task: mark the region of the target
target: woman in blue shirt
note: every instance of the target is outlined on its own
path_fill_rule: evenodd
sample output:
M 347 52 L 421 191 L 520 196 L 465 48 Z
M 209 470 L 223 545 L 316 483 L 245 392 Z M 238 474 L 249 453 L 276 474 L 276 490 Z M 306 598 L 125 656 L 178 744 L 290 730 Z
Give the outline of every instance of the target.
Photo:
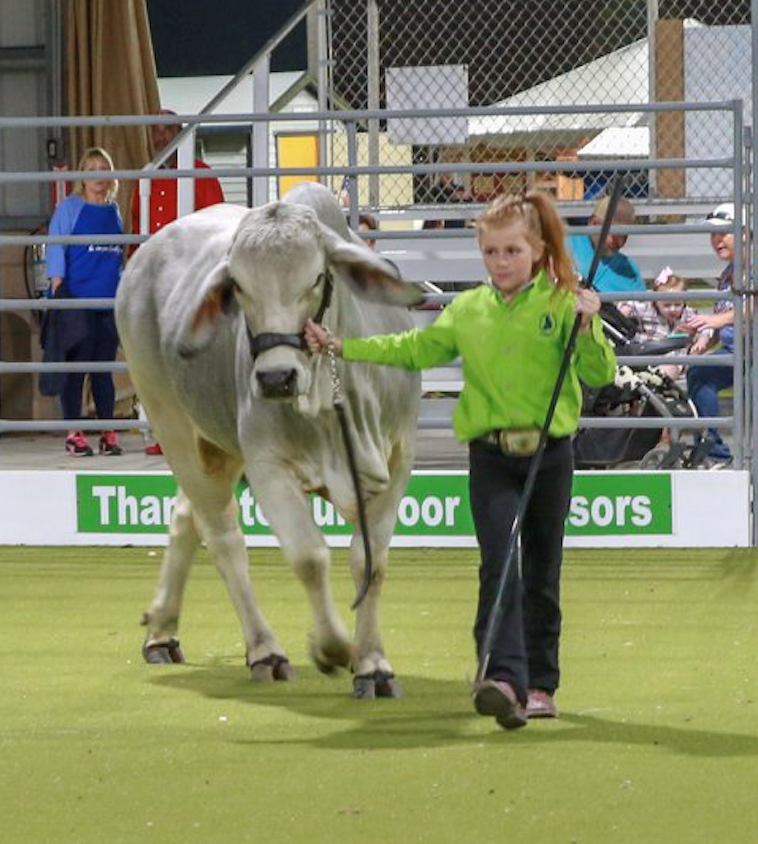
M 47 250 L 47 267 L 51 297 L 82 298 L 112 298 L 115 294 L 122 268 L 122 247 L 118 245 L 88 244 L 50 244 Z M 55 208 L 49 228 L 49 235 L 122 234 L 123 228 L 118 207 L 114 200 L 118 182 L 111 178 L 84 179 L 75 185 L 74 192 Z M 66 362 L 91 361 L 115 361 L 118 339 L 112 309 L 84 310 L 86 330 L 65 352 Z M 112 372 L 89 373 L 97 418 L 112 419 L 114 414 L 115 392 Z M 78 420 L 82 418 L 82 393 L 84 373 L 67 373 L 61 395 L 62 412 L 65 419 Z M 101 148 L 93 147 L 84 152 L 77 169 L 83 171 L 112 171 L 114 166 L 110 155 Z M 66 450 L 73 456 L 91 456 L 93 452 L 83 432 L 72 427 L 66 438 Z M 99 453 L 106 455 L 120 455 L 122 451 L 112 430 L 102 431 L 99 443 Z

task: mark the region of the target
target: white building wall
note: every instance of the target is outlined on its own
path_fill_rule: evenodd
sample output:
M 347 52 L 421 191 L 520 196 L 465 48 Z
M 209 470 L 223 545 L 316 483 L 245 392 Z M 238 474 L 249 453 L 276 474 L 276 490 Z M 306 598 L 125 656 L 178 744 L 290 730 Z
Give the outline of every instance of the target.
M 48 100 L 49 47 L 46 43 L 50 26 L 50 3 L 43 0 L 0 0 L 0 48 L 32 48 L 46 46 L 45 57 L 38 66 L 30 66 L 29 61 L 20 58 L 16 67 L 12 58 L 6 57 L 0 67 L 0 114 L 7 117 L 23 117 L 49 114 L 51 110 Z M 4 171 L 35 171 L 44 167 L 46 160 L 45 141 L 49 133 L 44 129 L 0 129 L 0 168 Z M 10 185 L 0 185 L 0 219 L 20 217 L 43 217 L 49 212 L 49 187 L 23 183 Z
M 750 26 L 699 27 L 686 28 L 684 41 L 685 99 L 689 102 L 720 101 L 742 99 L 744 104 L 744 121 L 746 125 L 752 125 L 752 84 L 751 37 Z M 733 127 L 723 112 L 687 112 L 685 120 L 686 143 L 685 147 L 686 157 L 707 158 L 730 156 L 733 152 Z M 733 191 L 732 173 L 727 170 L 700 170 L 688 169 L 687 174 L 687 198 L 719 195 L 730 196 Z

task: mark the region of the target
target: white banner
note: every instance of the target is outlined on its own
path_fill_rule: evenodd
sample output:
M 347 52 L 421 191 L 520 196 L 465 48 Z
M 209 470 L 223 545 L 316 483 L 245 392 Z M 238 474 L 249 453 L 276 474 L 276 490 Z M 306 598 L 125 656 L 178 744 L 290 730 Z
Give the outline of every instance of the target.
M 566 547 L 746 547 L 750 545 L 749 475 L 746 471 L 729 470 L 718 472 L 576 472 L 567 524 Z M 176 485 L 170 473 L 125 472 L 121 473 L 58 471 L 44 472 L 0 471 L 0 543 L 7 545 L 164 545 L 175 498 Z M 452 472 L 415 472 L 400 505 L 393 546 L 476 547 L 468 502 L 467 472 Z M 249 546 L 277 546 L 251 489 L 241 485 L 237 492 L 241 525 Z M 331 546 L 344 547 L 350 542 L 351 529 L 328 502 L 313 497 L 313 516 Z

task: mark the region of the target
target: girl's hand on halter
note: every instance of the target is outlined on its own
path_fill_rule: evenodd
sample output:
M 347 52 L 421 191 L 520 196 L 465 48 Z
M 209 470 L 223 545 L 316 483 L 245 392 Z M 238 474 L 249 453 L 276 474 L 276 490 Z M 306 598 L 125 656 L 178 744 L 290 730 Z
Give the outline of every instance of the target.
M 577 291 L 576 298 L 575 312 L 581 316 L 580 331 L 585 332 L 589 330 L 593 317 L 599 313 L 601 304 L 600 298 L 596 291 L 586 288 L 581 288 Z
M 310 352 L 316 354 L 325 354 L 328 348 L 330 340 L 333 344 L 334 353 L 337 357 L 341 357 L 342 353 L 342 343 L 341 339 L 330 334 L 330 332 L 309 318 L 305 324 L 304 335 L 307 346 Z

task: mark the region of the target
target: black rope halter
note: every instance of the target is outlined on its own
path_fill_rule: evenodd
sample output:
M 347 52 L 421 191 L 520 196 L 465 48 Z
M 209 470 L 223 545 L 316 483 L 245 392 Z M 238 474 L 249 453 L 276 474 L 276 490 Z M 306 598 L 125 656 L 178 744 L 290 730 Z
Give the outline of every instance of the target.
M 304 332 L 296 333 L 260 333 L 254 336 L 246 322 L 247 332 L 251 354 L 254 359 L 260 354 L 278 346 L 288 346 L 303 350 L 307 349 Z M 321 302 L 314 319 L 317 324 L 321 322 L 327 309 L 330 305 L 333 291 L 333 277 L 327 268 L 322 274 L 323 280 L 323 286 Z

